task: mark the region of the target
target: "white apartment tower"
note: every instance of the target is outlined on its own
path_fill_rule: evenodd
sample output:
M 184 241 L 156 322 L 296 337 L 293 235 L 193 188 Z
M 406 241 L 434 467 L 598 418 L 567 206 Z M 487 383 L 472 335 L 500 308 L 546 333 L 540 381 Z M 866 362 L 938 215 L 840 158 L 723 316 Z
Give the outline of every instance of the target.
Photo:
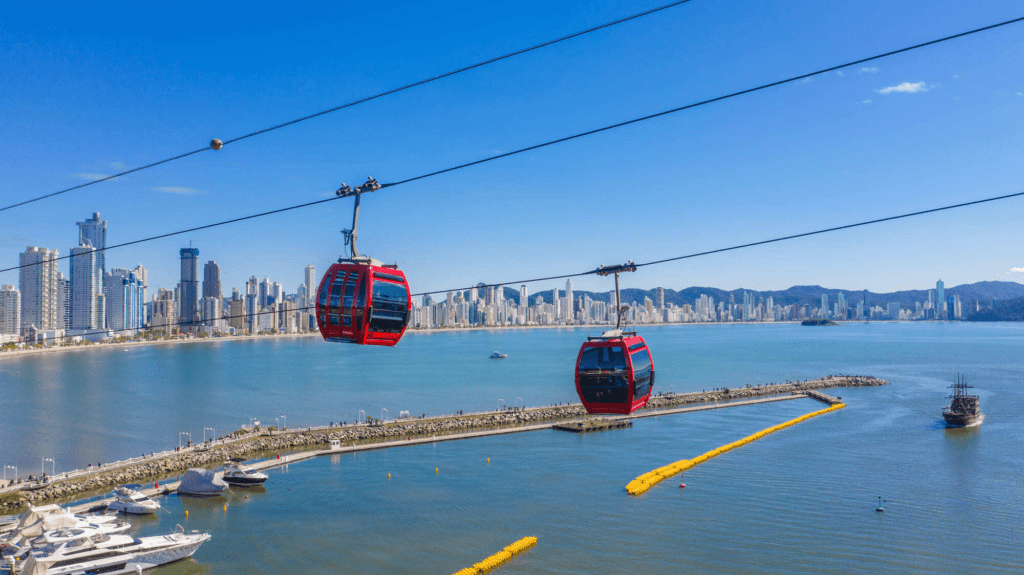
M 91 246 L 87 244 L 78 247 L 72 248 L 70 262 L 70 284 L 71 288 L 70 301 L 71 329 L 78 330 L 103 329 L 105 321 L 105 302 L 102 287 L 102 282 L 97 282 L 95 273 L 98 263 L 98 252 Z
M 12 285 L 3 285 L 0 289 L 0 335 L 19 335 L 21 327 L 21 293 Z
M 40 330 L 62 329 L 64 327 L 58 316 L 59 307 L 57 285 L 57 263 L 58 251 L 32 246 L 20 255 L 20 265 L 25 267 L 20 268 L 21 318 L 21 327 L 23 331 L 31 325 Z
M 315 282 L 316 278 L 315 268 L 312 264 L 305 266 L 305 284 L 308 301 L 304 305 L 315 305 L 315 293 L 314 288 L 318 287 Z
M 105 255 L 107 222 L 101 219 L 101 214 L 97 212 L 93 214 L 92 218 L 83 222 L 77 222 L 79 229 L 79 246 L 84 246 L 88 245 L 99 250 L 96 255 L 95 281 L 97 285 L 102 285 L 106 271 L 105 262 Z

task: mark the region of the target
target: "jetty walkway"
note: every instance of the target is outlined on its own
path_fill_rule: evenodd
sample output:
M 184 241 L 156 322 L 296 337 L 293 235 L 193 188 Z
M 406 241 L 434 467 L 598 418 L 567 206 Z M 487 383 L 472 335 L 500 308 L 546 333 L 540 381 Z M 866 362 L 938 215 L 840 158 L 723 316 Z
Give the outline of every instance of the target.
M 652 397 L 647 407 L 627 416 L 588 416 L 580 404 L 544 407 L 514 408 L 496 411 L 415 419 L 399 419 L 380 424 L 357 424 L 342 426 L 323 426 L 277 431 L 273 433 L 239 430 L 217 441 L 108 464 L 101 468 L 78 470 L 53 477 L 48 485 L 36 490 L 18 492 L 23 486 L 17 485 L 0 489 L 0 513 L 15 512 L 29 503 L 36 504 L 71 499 L 129 483 L 144 483 L 184 473 L 188 468 L 216 465 L 230 458 L 273 452 L 300 451 L 257 463 L 252 467 L 266 469 L 325 455 L 549 429 L 588 417 L 611 417 L 617 419 L 634 419 L 810 397 L 809 391 L 832 388 L 888 385 L 887 381 L 865 376 L 830 376 L 813 380 L 678 394 L 670 393 Z M 817 392 L 813 398 L 832 404 L 836 399 Z M 341 442 L 340 449 L 322 449 L 333 440 Z M 175 488 L 175 484 L 161 485 L 159 492 Z M 92 501 L 87 507 L 100 504 Z

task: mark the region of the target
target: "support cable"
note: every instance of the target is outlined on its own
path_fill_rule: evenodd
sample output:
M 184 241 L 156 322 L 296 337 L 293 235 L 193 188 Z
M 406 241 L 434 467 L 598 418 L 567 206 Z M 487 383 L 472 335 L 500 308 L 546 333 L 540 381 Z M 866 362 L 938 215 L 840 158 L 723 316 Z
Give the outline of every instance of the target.
M 678 0 L 673 2 L 538 44 L 421 80 L 356 100 L 331 108 L 226 140 L 213 140 L 210 146 L 201 148 L 95 180 L 0 208 L 1 212 L 102 182 L 164 164 L 212 149 L 218 150 L 227 145 L 334 112 L 423 85 L 520 55 L 636 19 L 687 3 L 692 0 Z
M 1024 16 L 1002 22 L 857 60 L 811 72 L 668 110 L 524 148 L 390 183 L 380 184 L 380 189 L 401 185 L 552 145 L 614 129 L 704 105 L 778 86 L 825 73 L 895 55 L 1024 21 Z M 122 247 L 220 226 L 321 204 L 343 198 L 347 193 L 330 198 L 301 204 L 159 235 L 96 249 L 100 251 Z M 1023 193 L 1018 193 L 933 209 L 918 213 L 900 215 L 880 220 L 848 225 L 833 229 L 822 230 L 750 244 L 757 245 L 822 233 L 927 213 L 1015 197 Z M 69 255 L 54 259 L 1 269 L 0 273 L 73 257 Z M 578 274 L 557 276 L 526 281 L 539 281 L 588 275 L 593 272 L 583 272 Z M 750 246 L 735 246 L 714 252 L 732 250 Z M 688 255 L 673 259 L 685 259 L 696 255 Z

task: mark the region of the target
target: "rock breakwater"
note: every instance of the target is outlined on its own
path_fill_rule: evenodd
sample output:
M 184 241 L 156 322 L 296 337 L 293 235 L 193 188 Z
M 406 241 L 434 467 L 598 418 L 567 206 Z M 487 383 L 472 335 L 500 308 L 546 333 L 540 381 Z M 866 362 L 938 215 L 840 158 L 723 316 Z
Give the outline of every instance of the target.
M 380 425 L 346 426 L 280 433 L 274 435 L 234 432 L 238 439 L 204 450 L 188 451 L 141 460 L 129 466 L 107 471 L 100 469 L 88 475 L 66 479 L 55 477 L 49 486 L 35 491 L 10 493 L 0 497 L 0 514 L 18 512 L 30 503 L 36 505 L 56 501 L 64 501 L 90 493 L 98 493 L 126 483 L 144 483 L 178 475 L 193 467 L 215 466 L 232 457 L 251 457 L 258 454 L 279 453 L 325 447 L 335 438 L 344 444 L 380 442 L 408 437 L 427 437 L 490 429 L 514 427 L 583 417 L 587 414 L 580 404 L 572 404 L 432 418 L 399 420 Z M 647 407 L 652 409 L 689 404 L 720 402 L 828 388 L 887 385 L 886 381 L 866 376 L 829 376 L 821 379 L 679 394 L 653 396 Z

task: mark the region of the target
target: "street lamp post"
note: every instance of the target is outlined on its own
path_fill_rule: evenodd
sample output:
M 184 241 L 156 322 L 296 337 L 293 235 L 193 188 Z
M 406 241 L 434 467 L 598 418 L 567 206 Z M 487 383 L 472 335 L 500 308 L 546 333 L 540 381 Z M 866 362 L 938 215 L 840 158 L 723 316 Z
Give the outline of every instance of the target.
M 500 406 L 502 401 L 504 401 L 504 399 L 502 398 L 498 398 L 497 400 L 496 407 L 496 411 L 500 410 Z
M 520 405 L 522 409 L 525 409 L 525 405 L 523 402 L 522 398 L 517 396 L 515 399 L 517 400 Z
M 188 432 L 183 431 L 179 432 L 179 449 L 182 447 L 181 440 L 182 435 L 187 435 L 189 439 L 189 444 L 191 441 L 191 433 L 189 432 Z
M 45 462 L 50 461 L 52 465 L 51 470 L 51 476 L 55 475 L 55 463 L 54 459 L 50 458 L 41 458 L 42 475 L 45 475 Z
M 280 418 L 276 417 L 275 418 L 275 424 L 276 422 L 275 428 L 279 433 L 280 431 Z
M 216 435 L 215 431 L 216 431 L 214 427 L 204 427 L 204 444 L 206 441 L 206 431 L 209 430 L 212 432 L 211 436 L 211 440 L 214 441 L 216 440 Z
M 5 464 L 3 473 L 4 475 L 4 480 L 6 484 L 6 471 L 9 467 L 10 468 L 14 469 L 14 480 L 11 481 L 17 480 L 18 476 L 18 470 L 16 465 L 6 465 Z
M 389 413 L 387 409 L 382 407 L 382 411 L 381 409 L 382 414 L 381 418 L 382 422 L 386 422 L 387 420 L 387 416 Z
M 359 419 L 358 423 L 362 424 L 366 422 L 366 417 L 365 410 L 359 410 Z
M 286 417 L 285 415 L 281 415 L 280 417 L 283 422 L 283 426 L 282 429 L 287 429 Z

